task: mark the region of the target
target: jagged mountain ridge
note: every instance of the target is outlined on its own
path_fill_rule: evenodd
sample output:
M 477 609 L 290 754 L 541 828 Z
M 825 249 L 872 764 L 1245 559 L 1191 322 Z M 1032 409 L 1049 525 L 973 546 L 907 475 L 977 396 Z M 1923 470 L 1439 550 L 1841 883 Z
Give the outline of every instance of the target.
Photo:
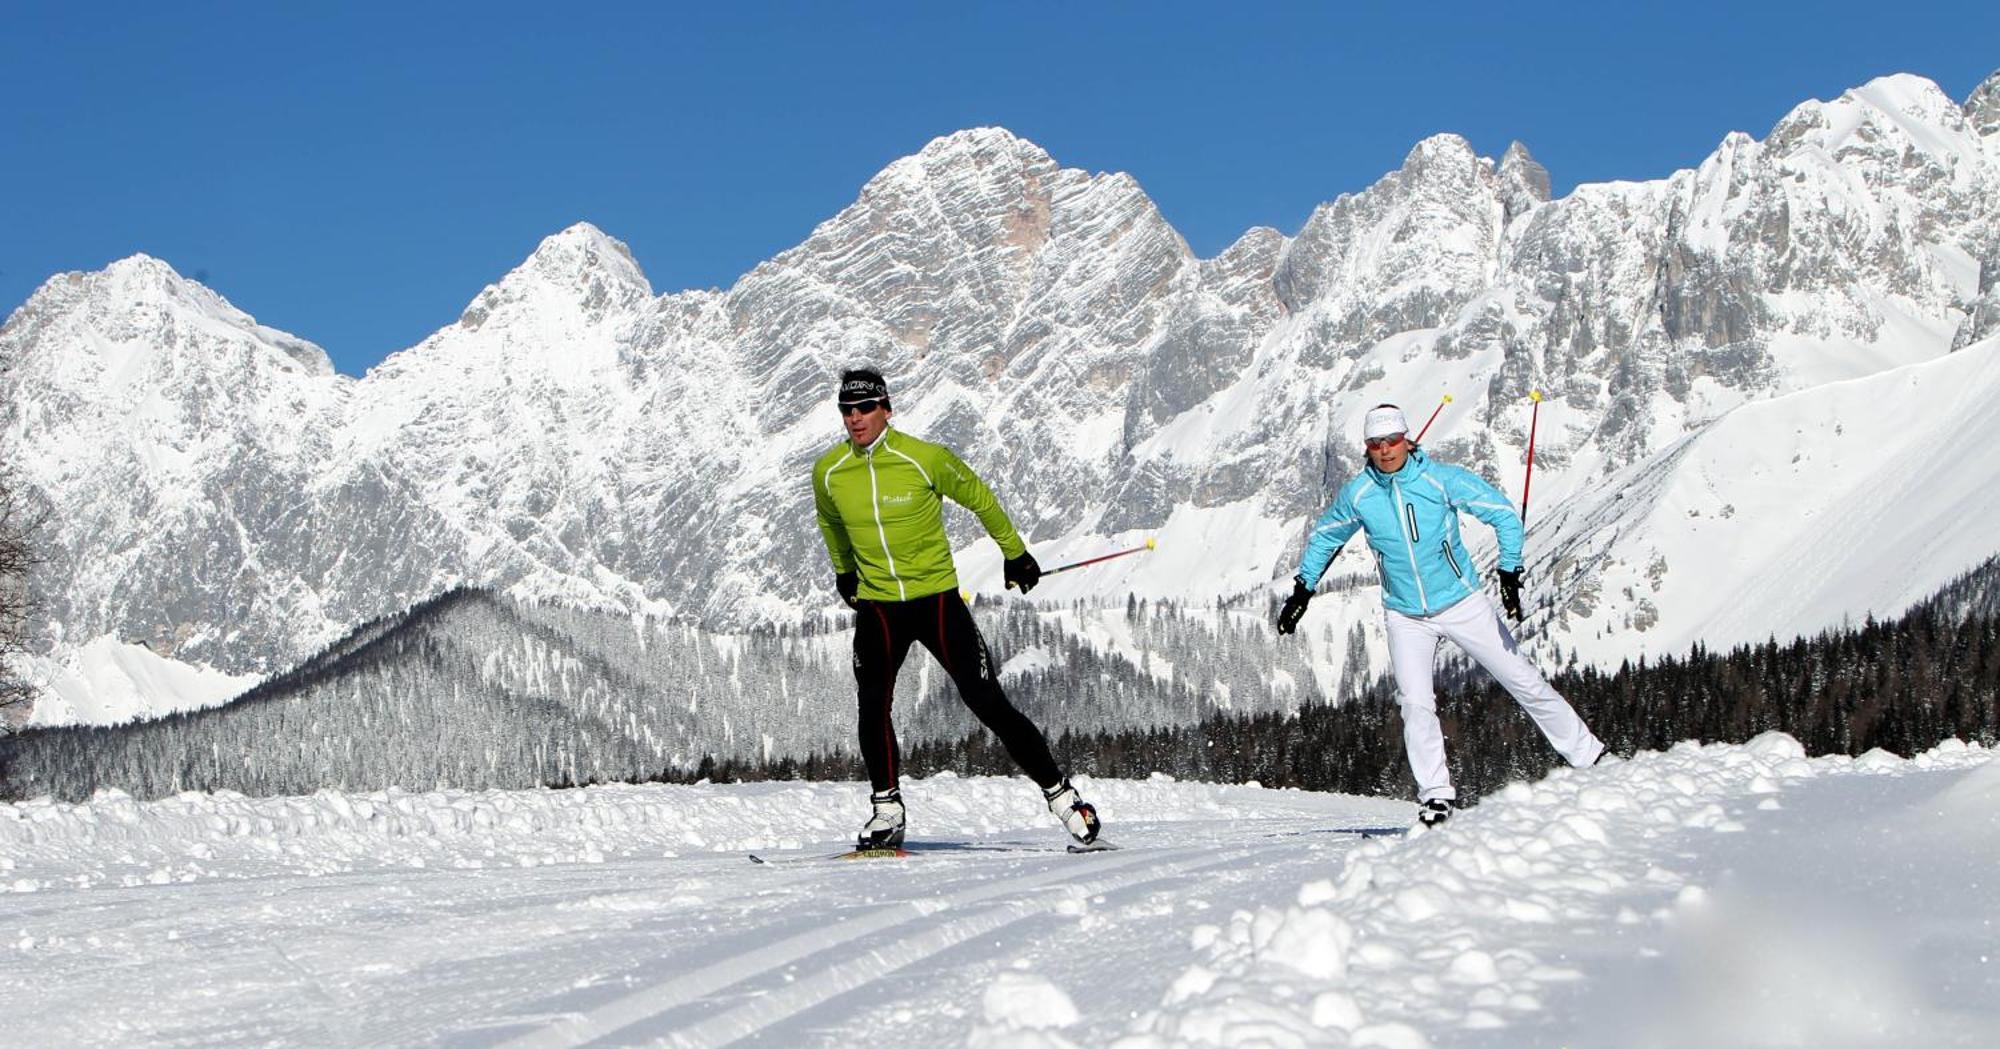
M 897 389 L 898 426 L 962 448 L 1048 560 L 1155 533 L 1166 555 L 1050 582 L 1055 599 L 1128 592 L 1193 600 L 1263 588 L 1290 571 L 1304 521 L 1357 465 L 1348 428 L 1369 404 L 1394 399 L 1423 415 L 1443 392 L 1457 395 L 1429 445 L 1517 489 L 1530 388 L 1545 390 L 1534 493 L 1549 509 L 1610 485 L 1743 404 L 1933 360 L 1993 334 L 2000 267 L 1995 80 L 1959 107 L 1927 81 L 1905 75 L 1794 109 L 1762 142 L 1732 134 L 1702 166 L 1656 182 L 1584 186 L 1559 201 L 1524 148 L 1492 164 L 1453 135 L 1425 139 L 1396 173 L 1320 207 L 1295 237 L 1254 229 L 1214 259 L 1196 259 L 1131 177 L 1064 170 L 1041 149 L 997 128 L 956 133 L 883 170 L 848 209 L 726 291 L 655 295 L 623 245 L 586 224 L 553 236 L 446 328 L 356 380 L 332 374 L 317 349 L 257 324 L 153 259 L 54 278 L 0 328 L 5 442 L 59 521 L 43 581 L 58 648 L 110 634 L 237 672 L 279 670 L 359 622 L 460 584 L 501 586 L 522 597 L 690 618 L 721 630 L 795 618 L 832 600 L 803 485 L 807 465 L 838 433 L 826 403 L 832 374 L 857 360 L 884 365 Z M 969 584 L 996 589 L 997 559 L 962 517 L 953 522 Z M 1560 611 L 1592 583 L 1572 572 L 1550 602 Z M 1587 654 L 1614 659 L 1633 643 L 1598 638 Z M 1667 585 L 1710 589 L 1716 582 L 1679 568 Z M 1922 565 L 1933 585 L 1966 565 Z

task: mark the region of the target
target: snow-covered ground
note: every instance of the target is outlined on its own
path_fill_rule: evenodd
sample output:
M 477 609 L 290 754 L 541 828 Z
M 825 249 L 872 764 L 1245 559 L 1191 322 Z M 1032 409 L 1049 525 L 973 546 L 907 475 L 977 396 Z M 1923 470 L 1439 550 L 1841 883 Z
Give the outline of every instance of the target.
M 826 860 L 863 816 L 862 788 L 849 784 L 616 787 L 561 792 L 332 794 L 278 799 L 208 796 L 0 806 L 0 998 L 9 1045 L 659 1045 L 1290 1046 L 1993 1046 L 2000 1030 L 2000 767 L 1986 750 L 1951 743 L 1919 758 L 1805 759 L 1794 741 L 1774 733 L 1742 746 L 1692 746 L 1510 787 L 1436 832 L 1369 838 L 1343 829 L 1402 824 L 1407 802 L 1155 780 L 1088 782 L 1120 851 L 1073 855 L 1025 781 L 941 776 L 907 784 L 917 854 L 908 860 Z

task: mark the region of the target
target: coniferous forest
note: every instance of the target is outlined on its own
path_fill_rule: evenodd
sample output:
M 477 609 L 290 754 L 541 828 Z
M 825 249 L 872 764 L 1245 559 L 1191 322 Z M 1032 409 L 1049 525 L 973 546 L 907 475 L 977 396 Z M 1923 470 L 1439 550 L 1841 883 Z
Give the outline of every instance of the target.
M 1995 696 L 2000 693 L 2000 559 L 1963 577 L 1893 622 L 1873 622 L 1786 643 L 1771 641 L 1718 654 L 1699 647 L 1685 657 L 1625 665 L 1612 672 L 1573 668 L 1550 678 L 1615 754 L 1665 749 L 1680 741 L 1743 742 L 1764 731 L 1779 730 L 1797 738 L 1809 754 L 1861 754 L 1875 747 L 1908 757 L 1953 737 L 1990 746 L 2000 742 Z M 1094 733 L 1070 731 L 1052 742 L 1062 764 L 1073 773 L 1129 778 L 1165 773 L 1177 778 L 1389 796 L 1413 796 L 1392 682 L 1384 677 L 1346 704 L 1309 704 L 1296 713 L 1218 714 L 1191 725 Z M 1562 763 L 1511 698 L 1478 668 L 1447 662 L 1438 673 L 1438 699 L 1454 781 L 1467 801 L 1514 781 L 1537 779 Z M 904 758 L 910 773 L 1006 774 L 1014 771 L 1004 752 L 983 730 L 955 742 L 932 742 L 913 748 Z M 723 779 L 861 776 L 858 760 L 823 754 L 810 762 L 710 763 L 702 772 Z
M 303 663 L 221 706 L 123 725 L 33 729 L 0 739 L 0 795 L 78 800 L 109 788 L 147 799 L 187 791 L 231 790 L 254 795 L 308 794 L 320 790 L 524 788 L 685 778 L 718 761 L 769 764 L 852 746 L 856 713 L 848 617 L 831 617 L 738 635 L 717 635 L 687 624 L 518 601 L 469 588 L 443 594 L 401 614 L 363 625 Z M 1261 607 L 1227 610 L 1140 603 L 1082 610 L 981 601 L 976 612 L 992 649 L 1021 662 L 1008 676 L 1010 695 L 1049 731 L 1194 723 L 1215 709 L 1292 710 L 1304 701 L 1313 676 L 1304 646 L 1272 646 Z M 899 678 L 896 723 L 906 746 L 963 738 L 978 725 L 934 662 L 919 650 Z M 1105 651 L 1086 638 L 1078 616 L 1114 624 L 1133 651 Z

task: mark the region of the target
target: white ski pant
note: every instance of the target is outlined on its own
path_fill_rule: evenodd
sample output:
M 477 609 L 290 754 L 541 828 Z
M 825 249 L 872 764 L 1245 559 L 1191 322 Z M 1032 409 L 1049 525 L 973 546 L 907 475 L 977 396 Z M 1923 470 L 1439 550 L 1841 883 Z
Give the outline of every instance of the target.
M 1457 798 L 1447 770 L 1443 733 L 1437 713 L 1433 680 L 1436 651 L 1441 638 L 1451 640 L 1498 681 L 1515 698 L 1562 757 L 1574 768 L 1594 763 L 1605 748 L 1568 703 L 1518 651 L 1515 640 L 1484 595 L 1477 593 L 1429 617 L 1415 617 L 1385 609 L 1389 652 L 1398 687 L 1407 756 L 1416 782 L 1419 801 Z

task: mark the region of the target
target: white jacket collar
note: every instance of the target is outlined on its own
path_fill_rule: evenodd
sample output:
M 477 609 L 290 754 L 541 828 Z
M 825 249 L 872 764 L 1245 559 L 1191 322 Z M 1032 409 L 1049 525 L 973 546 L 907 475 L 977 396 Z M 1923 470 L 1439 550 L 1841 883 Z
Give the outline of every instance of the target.
M 872 456 L 875 450 L 883 445 L 894 427 L 886 425 L 883 430 L 874 441 L 865 446 L 858 446 L 857 451 L 861 454 Z

